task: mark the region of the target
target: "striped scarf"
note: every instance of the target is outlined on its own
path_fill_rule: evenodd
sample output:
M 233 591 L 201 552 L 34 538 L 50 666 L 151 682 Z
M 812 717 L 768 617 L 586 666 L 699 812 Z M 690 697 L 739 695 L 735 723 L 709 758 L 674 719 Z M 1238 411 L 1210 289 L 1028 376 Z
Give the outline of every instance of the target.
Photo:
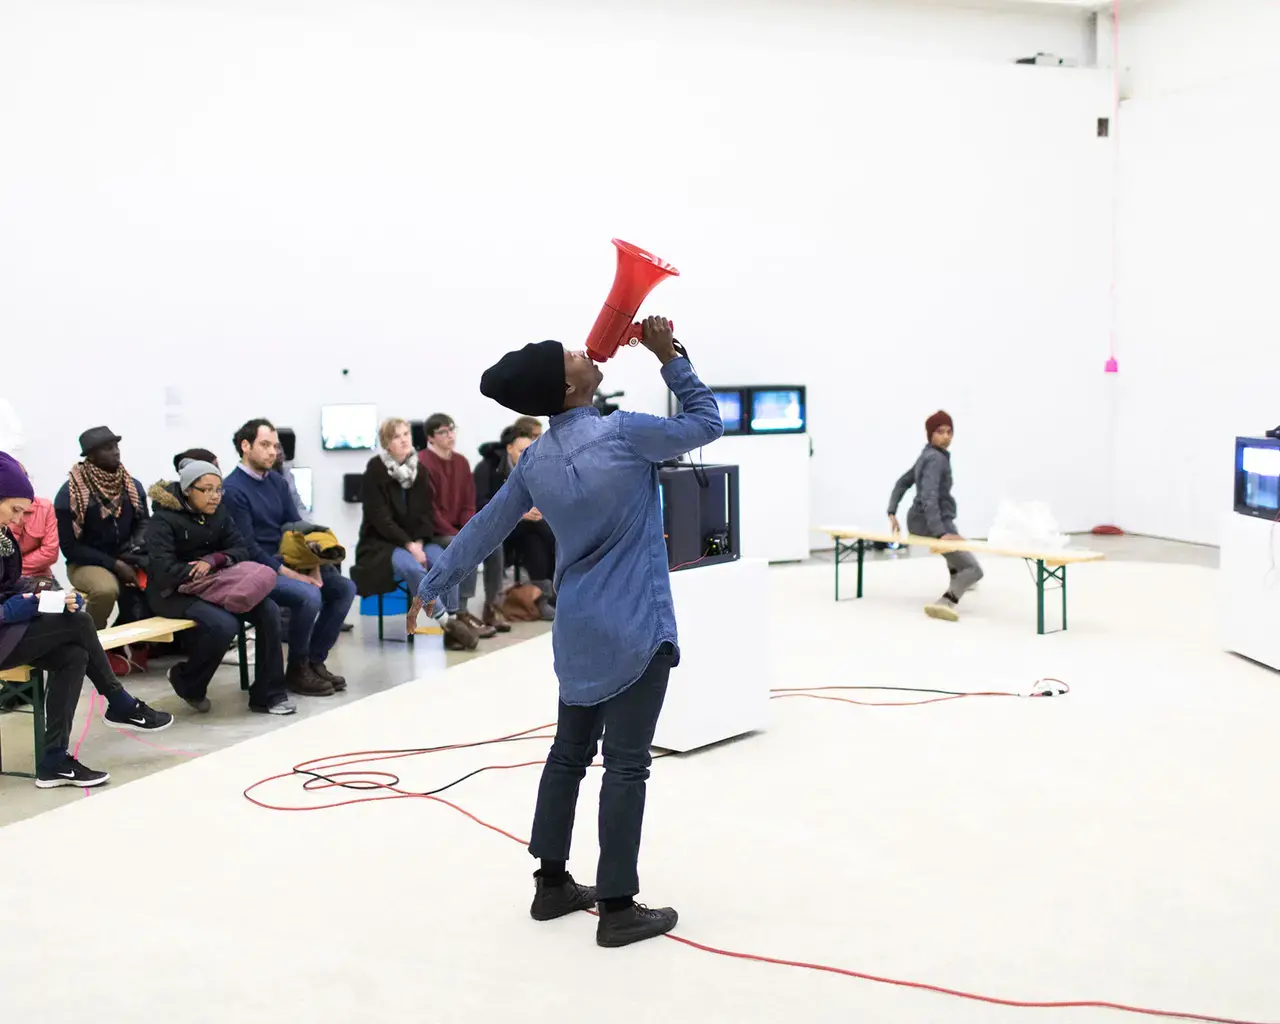
M 96 497 L 100 507 L 102 518 L 118 518 L 123 510 L 123 495 L 127 494 L 128 500 L 138 514 L 141 510 L 141 499 L 132 476 L 123 466 L 113 473 L 108 473 L 86 461 L 73 465 L 69 475 L 69 494 L 74 533 L 77 538 L 81 535 L 90 499 Z

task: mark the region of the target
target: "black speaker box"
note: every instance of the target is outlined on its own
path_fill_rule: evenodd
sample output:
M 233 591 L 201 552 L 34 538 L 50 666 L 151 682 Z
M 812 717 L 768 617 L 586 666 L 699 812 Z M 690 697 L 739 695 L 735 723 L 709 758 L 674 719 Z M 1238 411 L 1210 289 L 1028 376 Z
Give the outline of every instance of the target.
M 740 557 L 739 522 L 739 481 L 737 465 L 711 465 L 703 466 L 681 465 L 676 467 L 661 467 L 658 472 L 664 530 L 670 569 L 692 568 L 736 560 Z
M 278 437 L 284 452 L 284 457 L 287 462 L 291 462 L 294 460 L 296 451 L 296 434 L 292 428 L 285 427 L 281 427 L 277 429 Z
M 348 503 L 360 503 L 361 499 L 361 494 L 363 474 L 344 474 L 343 479 L 343 500 Z
M 412 442 L 415 450 L 421 451 L 427 447 L 427 439 L 425 431 L 425 421 L 419 420 L 411 420 L 410 425 Z

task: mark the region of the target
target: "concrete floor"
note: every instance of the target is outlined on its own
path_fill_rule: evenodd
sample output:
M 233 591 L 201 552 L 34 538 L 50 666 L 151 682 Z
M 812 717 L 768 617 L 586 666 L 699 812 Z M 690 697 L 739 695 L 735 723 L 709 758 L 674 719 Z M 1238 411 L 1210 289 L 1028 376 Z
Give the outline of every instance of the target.
M 110 771 L 113 788 L 214 750 L 218 750 L 413 680 L 433 677 L 448 668 L 508 647 L 550 630 L 549 623 L 515 624 L 511 633 L 483 641 L 475 653 L 444 652 L 440 637 L 422 637 L 412 646 L 394 641 L 378 643 L 374 618 L 352 615 L 356 630 L 343 636 L 333 654 L 331 666 L 349 680 L 347 694 L 324 698 L 294 698 L 299 710 L 296 716 L 280 717 L 248 714 L 233 664 L 220 669 L 209 691 L 214 707 L 208 715 L 196 715 L 174 695 L 164 676 L 172 660 L 158 660 L 147 674 L 124 679 L 129 691 L 157 708 L 173 712 L 178 719 L 174 726 L 154 738 L 116 731 L 96 722 L 85 733 L 85 723 L 90 713 L 92 688 L 86 685 L 73 736 L 85 738 L 80 753 L 85 764 Z M 1073 545 L 1101 550 L 1113 561 L 1142 561 L 1217 567 L 1217 548 L 1135 536 L 1083 536 L 1073 540 Z M 38 791 L 28 779 L 0 777 L 0 827 L 83 798 L 79 790 Z M 7 769 L 31 771 L 31 720 L 23 713 L 0 714 L 0 737 Z M 929 558 L 926 552 L 909 549 L 897 552 L 878 552 L 872 557 L 885 560 Z M 831 552 L 814 552 L 812 562 L 830 562 Z M 390 616 L 387 629 L 402 620 Z
M 1136 1018 L 1098 1007 L 1004 1008 L 780 963 L 801 962 L 1019 1001 L 1098 1000 L 1241 1021 L 1276 1020 L 1279 827 L 1271 814 L 1278 674 L 1221 652 L 1212 568 L 1117 558 L 1072 571 L 1072 629 L 1038 637 L 1026 566 L 995 557 L 957 625 L 921 613 L 947 572 L 936 557 L 872 564 L 865 600 L 832 601 L 830 563 L 775 568 L 726 645 L 757 644 L 759 670 L 772 687 L 873 686 L 853 698 L 885 706 L 776 697 L 761 732 L 654 762 L 641 857 L 641 898 L 681 910 L 673 938 L 618 951 L 598 949 L 586 914 L 542 924 L 529 919 L 532 861 L 525 848 L 545 739 L 502 748 L 470 747 L 358 766 L 338 751 L 409 750 L 510 735 L 553 719 L 555 684 L 547 635 L 354 702 L 326 702 L 331 711 L 4 828 L 0 844 L 11 870 L 0 879 L 0 917 L 15 923 L 0 990 L 0 1019 L 48 1024 L 130 1024 L 164 1006 L 188 1024 L 272 1024 L 284 1017 L 322 1024 L 392 1020 L 561 1022 L 568 978 L 577 1005 L 609 1005 L 611 1022 L 700 1021 L 910 1024 L 1100 1024 Z M 349 772 L 394 771 L 404 793 L 420 794 L 486 766 L 497 767 L 431 800 L 307 787 L 289 767 L 323 755 Z M 1069 682 L 1071 696 L 1047 700 L 976 698 L 906 708 L 892 686 L 1026 693 L 1047 675 Z M 583 782 L 571 863 L 581 882 L 593 880 L 599 771 Z M 672 673 L 671 688 L 702 688 L 709 679 L 691 668 Z M 329 938 L 335 955 L 298 956 L 301 941 Z M 66 946 L 106 953 L 77 959 L 74 984 L 67 984 Z M 269 778 L 253 795 L 272 807 L 313 813 L 273 813 L 244 799 L 244 788 Z M 119 984 L 121 963 L 139 966 L 144 986 Z M 105 850 L 134 885 L 95 868 Z
M 412 646 L 398 641 L 378 642 L 375 618 L 351 614 L 354 630 L 342 636 L 330 659 L 330 668 L 348 678 L 347 693 L 328 697 L 293 697 L 299 713 L 293 716 L 268 716 L 247 712 L 233 657 L 226 660 L 208 690 L 214 708 L 206 715 L 196 714 L 174 694 L 164 674 L 175 659 L 156 659 L 145 674 L 122 679 L 129 692 L 158 709 L 174 713 L 176 724 L 154 737 L 111 729 L 96 720 L 85 733 L 94 691 L 87 683 L 77 716 L 72 743 L 85 735 L 79 758 L 89 766 L 109 771 L 113 788 L 215 750 L 219 750 L 416 679 L 431 678 L 442 671 L 547 632 L 551 623 L 514 623 L 512 631 L 483 641 L 476 652 L 445 652 L 441 636 L 420 636 Z M 0 827 L 83 798 L 82 792 L 74 789 L 37 790 L 30 779 L 0 776 Z M 7 770 L 31 771 L 31 718 L 25 713 L 0 714 L 0 745 Z M 404 621 L 401 615 L 384 619 L 386 636 Z

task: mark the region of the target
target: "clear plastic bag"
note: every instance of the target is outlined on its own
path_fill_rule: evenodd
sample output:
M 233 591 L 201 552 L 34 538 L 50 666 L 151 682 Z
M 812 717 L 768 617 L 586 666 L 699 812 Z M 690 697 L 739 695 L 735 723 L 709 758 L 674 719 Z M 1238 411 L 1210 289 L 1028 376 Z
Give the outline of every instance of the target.
M 1005 500 L 1000 503 L 994 523 L 988 535 L 988 542 L 994 546 L 1019 549 L 1056 550 L 1066 547 L 1070 539 L 1062 533 L 1047 504 L 1040 502 L 1029 502 L 1017 503 Z

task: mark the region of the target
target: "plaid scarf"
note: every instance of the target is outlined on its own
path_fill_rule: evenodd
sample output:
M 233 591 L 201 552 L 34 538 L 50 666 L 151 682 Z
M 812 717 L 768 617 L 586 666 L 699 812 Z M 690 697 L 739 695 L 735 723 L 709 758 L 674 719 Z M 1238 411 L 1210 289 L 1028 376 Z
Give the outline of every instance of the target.
M 85 460 L 73 466 L 69 475 L 69 496 L 73 519 L 73 530 L 77 539 L 81 534 L 91 497 L 96 497 L 100 507 L 102 518 L 118 518 L 124 509 L 122 499 L 125 493 L 136 514 L 141 512 L 141 499 L 132 476 L 123 466 L 113 473 L 106 472 Z

